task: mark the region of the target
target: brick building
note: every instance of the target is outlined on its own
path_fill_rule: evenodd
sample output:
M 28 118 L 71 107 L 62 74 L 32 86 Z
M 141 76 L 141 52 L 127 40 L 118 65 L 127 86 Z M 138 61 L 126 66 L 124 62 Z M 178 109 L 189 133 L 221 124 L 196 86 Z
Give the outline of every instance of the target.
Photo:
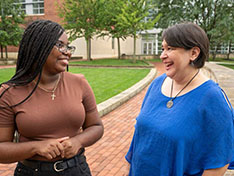
M 54 0 L 20 0 L 20 1 L 22 5 L 22 9 L 25 12 L 26 16 L 25 21 L 27 22 L 23 25 L 26 26 L 33 21 L 39 19 L 47 19 L 58 22 L 59 24 L 61 21 L 61 20 L 58 16 L 57 12 L 56 11 L 56 5 Z M 18 47 L 9 46 L 8 49 L 8 54 L 10 58 L 16 58 L 17 56 Z
M 61 24 L 61 20 L 58 15 L 57 9 L 61 1 L 55 0 L 20 0 L 22 7 L 26 14 L 26 21 L 27 21 L 26 25 L 34 20 L 39 19 L 48 19 L 57 22 Z M 117 44 L 117 40 L 112 38 L 107 37 L 102 39 L 94 37 L 91 43 L 91 58 L 104 58 L 117 57 L 118 51 Z M 159 31 L 155 29 L 147 32 L 151 33 L 150 37 L 146 37 L 146 33 L 142 33 L 140 37 L 137 39 L 136 54 L 141 55 L 151 55 L 158 54 L 158 35 Z M 73 56 L 78 57 L 86 58 L 86 43 L 84 38 L 79 38 L 71 43 L 77 48 Z M 133 55 L 133 38 L 128 38 L 124 41 L 121 41 L 121 54 L 129 55 Z M 13 58 L 17 58 L 17 53 L 18 47 L 8 47 L 9 57 Z

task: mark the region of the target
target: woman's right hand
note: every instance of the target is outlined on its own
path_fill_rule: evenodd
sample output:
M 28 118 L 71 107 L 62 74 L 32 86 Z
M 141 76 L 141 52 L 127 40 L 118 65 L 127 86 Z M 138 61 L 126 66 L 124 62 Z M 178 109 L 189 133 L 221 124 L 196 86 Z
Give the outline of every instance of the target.
M 60 157 L 64 158 L 64 148 L 62 144 L 61 143 L 65 140 L 69 139 L 69 137 L 65 137 L 57 139 L 53 139 L 42 141 L 41 140 L 38 146 L 37 144 L 36 151 L 37 154 L 46 158 L 49 160 L 50 160 L 59 156 L 62 156 Z
M 65 137 L 57 139 L 52 139 L 44 141 L 37 141 L 21 142 L 17 143 L 13 142 L 13 141 L 15 129 L 12 125 L 12 127 L 0 127 L 0 163 L 6 163 L 4 164 L 16 162 L 26 159 L 31 158 L 36 155 L 40 155 L 50 160 L 58 156 L 64 157 L 64 148 L 62 144 L 63 141 L 69 139 L 69 137 Z

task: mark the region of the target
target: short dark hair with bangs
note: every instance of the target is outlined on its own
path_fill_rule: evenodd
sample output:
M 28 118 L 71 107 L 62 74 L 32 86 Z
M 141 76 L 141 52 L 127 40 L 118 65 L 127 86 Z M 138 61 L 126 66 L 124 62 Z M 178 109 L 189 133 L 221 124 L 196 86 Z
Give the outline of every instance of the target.
M 190 22 L 184 22 L 186 23 L 182 23 L 174 25 L 170 27 L 163 31 L 162 38 L 162 39 L 166 41 L 169 46 L 176 47 L 184 48 L 184 49 L 188 50 L 194 47 L 199 47 L 200 49 L 200 53 L 198 57 L 191 63 L 195 68 L 202 68 L 204 65 L 209 56 L 209 40 L 205 32 L 202 28 L 195 24 Z

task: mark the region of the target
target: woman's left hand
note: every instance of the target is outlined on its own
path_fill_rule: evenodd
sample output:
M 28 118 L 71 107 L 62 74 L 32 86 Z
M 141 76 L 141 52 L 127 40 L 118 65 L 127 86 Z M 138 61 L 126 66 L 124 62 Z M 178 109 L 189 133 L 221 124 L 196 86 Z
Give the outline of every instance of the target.
M 76 139 L 78 138 L 70 138 L 68 139 L 63 141 L 62 144 L 64 148 L 64 157 L 66 158 L 70 158 L 76 155 L 82 146 L 79 140 Z

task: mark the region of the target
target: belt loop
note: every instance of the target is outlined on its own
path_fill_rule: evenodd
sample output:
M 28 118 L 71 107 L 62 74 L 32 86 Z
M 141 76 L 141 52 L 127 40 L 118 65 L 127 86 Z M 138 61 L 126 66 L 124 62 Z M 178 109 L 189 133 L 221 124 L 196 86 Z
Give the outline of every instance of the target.
M 83 154 L 85 150 L 86 149 L 83 148 L 79 149 L 79 150 L 76 156 L 79 156 Z
M 73 157 L 73 160 L 76 164 L 79 163 L 79 155 L 77 155 Z

